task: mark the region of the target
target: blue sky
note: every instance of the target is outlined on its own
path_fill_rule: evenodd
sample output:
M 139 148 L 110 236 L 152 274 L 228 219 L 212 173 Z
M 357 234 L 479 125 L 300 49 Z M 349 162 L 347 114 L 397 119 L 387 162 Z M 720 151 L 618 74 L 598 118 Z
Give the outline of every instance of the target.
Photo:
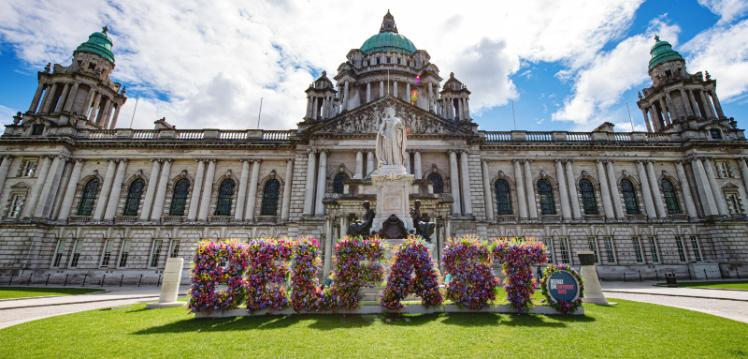
M 290 0 L 286 2 L 246 1 L 219 5 L 197 1 L 126 2 L 82 0 L 73 4 L 63 1 L 34 0 L 34 7 L 25 0 L 12 0 L 0 5 L 0 117 L 7 124 L 15 111 L 25 111 L 36 89 L 36 72 L 48 62 L 67 64 L 75 47 L 103 25 L 111 27 L 117 64 L 113 77 L 127 86 L 129 99 L 118 126 L 129 127 L 131 117 L 135 127 L 151 128 L 154 120 L 165 116 L 179 128 L 254 128 L 260 97 L 263 101 L 263 128 L 291 128 L 303 117 L 306 87 L 322 69 L 333 74 L 350 48 L 357 48 L 367 37 L 377 32 L 383 13 L 390 8 L 402 34 L 410 38 L 418 48 L 427 50 L 445 78 L 453 71 L 472 90 L 471 111 L 482 129 L 510 130 L 515 127 L 512 115 L 513 106 L 518 130 L 588 130 L 605 121 L 615 122 L 617 130 L 631 130 L 626 105 L 636 130 L 644 129 L 641 114 L 636 105 L 637 92 L 650 84 L 645 70 L 653 35 L 658 33 L 686 57 L 689 72 L 708 70 L 718 82 L 717 91 L 727 116 L 735 117 L 741 126 L 748 110 L 748 5 L 745 0 L 594 0 L 500 2 L 500 6 L 468 1 L 458 7 L 435 3 L 384 1 L 369 5 L 336 0 L 313 2 Z M 138 101 L 137 114 L 131 116 Z M 450 12 L 432 10 L 449 8 Z

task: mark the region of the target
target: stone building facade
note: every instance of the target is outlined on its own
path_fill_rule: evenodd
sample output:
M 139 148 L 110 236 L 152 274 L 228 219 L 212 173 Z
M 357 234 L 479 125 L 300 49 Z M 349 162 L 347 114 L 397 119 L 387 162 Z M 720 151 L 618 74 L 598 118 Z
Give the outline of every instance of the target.
M 639 102 L 649 132 L 615 132 L 608 122 L 589 132 L 480 131 L 470 117 L 470 90 L 451 73 L 445 82 L 428 54 L 398 32 L 392 14 L 386 13 L 381 28 L 358 49 L 352 49 L 332 80 L 324 73 L 307 88 L 308 107 L 296 129 L 279 131 L 259 130 L 180 129 L 161 119 L 152 130 L 116 127 L 119 110 L 126 100 L 125 89 L 108 78 L 115 65 L 111 41 L 104 28 L 75 50 L 71 65 L 47 67 L 39 75 L 39 86 L 26 113 L 19 113 L 0 139 L 0 281 L 64 282 L 156 282 L 168 256 L 182 256 L 188 265 L 199 240 L 310 235 L 321 239 L 326 267 L 330 266 L 331 248 L 353 219 L 363 215 L 362 202 L 376 200 L 370 176 L 375 169 L 375 132 L 384 108 L 392 105 L 409 130 L 407 168 L 415 177 L 410 194 L 436 222 L 437 252 L 451 235 L 475 234 L 485 238 L 516 236 L 537 238 L 547 244 L 553 262 L 577 263 L 576 252 L 591 249 L 596 253 L 601 277 L 610 279 L 655 278 L 670 270 L 682 277 L 732 277 L 748 273 L 748 228 L 745 213 L 748 183 L 748 144 L 733 118 L 724 117 L 710 74 L 687 73 L 684 59 L 665 41 L 656 40 L 649 68 L 653 86 L 643 90 Z

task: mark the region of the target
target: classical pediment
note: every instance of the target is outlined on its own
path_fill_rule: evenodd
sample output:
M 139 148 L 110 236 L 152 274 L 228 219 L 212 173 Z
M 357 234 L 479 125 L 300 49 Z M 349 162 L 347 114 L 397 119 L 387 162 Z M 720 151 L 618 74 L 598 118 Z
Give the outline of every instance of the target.
M 401 118 L 409 130 L 409 135 L 437 135 L 441 134 L 462 135 L 473 135 L 476 127 L 472 122 L 457 123 L 445 120 L 429 112 L 396 98 L 390 97 L 385 97 L 368 104 L 346 112 L 328 120 L 311 125 L 303 131 L 308 135 L 315 134 L 343 135 L 362 134 L 373 134 L 377 132 L 379 122 L 386 107 L 395 107 L 396 116 Z

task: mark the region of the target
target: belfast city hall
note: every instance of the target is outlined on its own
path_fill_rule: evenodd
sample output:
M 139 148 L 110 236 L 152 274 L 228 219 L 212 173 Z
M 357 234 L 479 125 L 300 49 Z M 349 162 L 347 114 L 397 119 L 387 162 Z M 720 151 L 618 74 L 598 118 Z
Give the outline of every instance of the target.
M 128 99 L 124 87 L 110 78 L 115 66 L 116 49 L 105 27 L 73 50 L 71 63 L 48 65 L 38 73 L 38 88 L 30 97 L 28 110 L 15 116 L 0 138 L 0 282 L 69 283 L 156 283 L 168 257 L 183 257 L 188 269 L 199 241 L 234 238 L 244 241 L 257 237 L 312 236 L 320 240 L 326 273 L 335 242 L 349 231 L 350 224 L 368 216 L 365 201 L 376 207 L 376 189 L 371 176 L 378 166 L 375 147 L 377 129 L 389 107 L 393 108 L 408 132 L 405 167 L 413 179 L 409 184 L 409 200 L 432 220 L 436 257 L 451 236 L 474 235 L 487 239 L 506 237 L 532 238 L 545 242 L 552 262 L 579 265 L 578 251 L 593 251 L 603 280 L 655 279 L 670 271 L 682 278 L 727 278 L 748 274 L 748 164 L 748 143 L 734 119 L 723 113 L 716 90 L 716 80 L 707 72 L 688 73 L 685 59 L 666 41 L 654 38 L 648 68 L 651 85 L 641 90 L 638 102 L 647 132 L 619 132 L 607 121 L 590 132 L 482 131 L 471 117 L 469 84 L 459 81 L 459 74 L 442 74 L 427 52 L 399 33 L 393 17 L 388 11 L 378 32 L 347 53 L 334 75 L 324 72 L 306 89 L 307 111 L 298 114 L 298 126 L 287 130 L 181 129 L 178 119 L 159 119 L 151 130 L 118 126 L 120 110 Z

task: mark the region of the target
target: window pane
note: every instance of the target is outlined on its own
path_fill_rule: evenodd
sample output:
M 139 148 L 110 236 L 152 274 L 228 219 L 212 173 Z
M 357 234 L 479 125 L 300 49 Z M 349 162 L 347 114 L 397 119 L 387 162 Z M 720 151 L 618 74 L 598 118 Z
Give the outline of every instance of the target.
M 500 179 L 495 182 L 495 189 L 497 205 L 498 210 L 497 214 L 502 215 L 513 214 L 511 199 L 510 189 L 509 185 L 507 181 L 503 179 Z
M 640 214 L 636 192 L 635 187 L 631 181 L 627 179 L 623 179 L 621 182 L 621 186 L 625 205 L 627 214 Z
M 433 172 L 428 176 L 428 180 L 432 183 L 433 191 L 434 194 L 439 194 L 444 193 L 444 186 L 442 177 L 437 173 Z
M 599 214 L 598 209 L 594 187 L 590 181 L 586 179 L 582 179 L 579 183 L 579 186 L 582 197 L 583 206 L 585 214 Z
M 556 213 L 555 204 L 552 187 L 549 181 L 542 179 L 537 182 L 538 191 L 540 198 L 541 214 L 547 215 Z
M 223 216 L 227 216 L 231 214 L 232 199 L 234 192 L 235 185 L 234 181 L 230 179 L 226 179 L 220 184 L 218 199 L 215 211 L 215 215 Z
M 269 179 L 265 184 L 263 191 L 263 196 L 261 206 L 261 215 L 266 215 L 273 216 L 277 214 L 278 204 L 280 192 L 280 182 L 276 179 Z M 337 176 L 336 179 L 337 182 Z
M 190 184 L 188 180 L 183 178 L 181 179 L 175 184 L 169 214 L 173 216 L 180 216 L 184 215 L 185 208 L 189 190 Z
M 675 189 L 672 183 L 666 179 L 661 180 L 661 186 L 667 210 L 669 214 L 677 214 L 681 213 L 681 211 Z
M 344 193 L 344 185 L 347 180 L 348 180 L 348 176 L 347 174 L 343 172 L 339 172 L 334 178 L 333 183 L 333 193 L 342 194 Z
M 126 216 L 137 216 L 140 202 L 145 183 L 142 179 L 137 179 L 130 184 L 128 191 L 127 198 L 125 203 L 124 214 Z
M 99 190 L 99 180 L 95 178 L 88 181 L 84 187 L 81 197 L 77 212 L 78 215 L 83 216 L 91 216 L 94 205 L 95 200 Z

